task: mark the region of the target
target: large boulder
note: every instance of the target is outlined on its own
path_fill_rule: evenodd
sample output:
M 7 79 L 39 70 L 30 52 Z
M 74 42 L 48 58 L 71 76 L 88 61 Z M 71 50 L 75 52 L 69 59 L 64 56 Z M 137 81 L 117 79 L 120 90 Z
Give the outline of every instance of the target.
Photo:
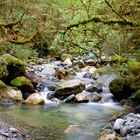
M 130 85 L 127 79 L 125 78 L 116 78 L 118 79 L 114 79 L 110 84 L 109 87 L 111 92 L 118 101 L 120 101 L 120 100 L 129 98 L 131 96 L 132 90 L 130 87 Z
M 21 101 L 22 99 L 22 94 L 20 90 L 16 90 L 11 88 L 11 87 L 8 86 L 0 80 L 0 102 L 4 104 L 12 101 L 12 103 L 16 101 Z
M 28 93 L 33 93 L 35 91 L 34 87 L 29 79 L 23 76 L 18 76 L 20 77 L 17 77 L 10 82 L 12 86 L 14 86 L 22 90 L 24 92 L 22 93 L 30 92 Z
M 64 95 L 68 96 L 66 95 L 76 94 L 82 92 L 83 88 L 83 86 L 80 80 L 70 80 L 68 81 L 63 81 L 58 84 L 56 89 L 55 94 L 57 96 L 66 96 Z
M 10 79 L 12 79 L 18 76 L 23 75 L 24 75 L 26 63 L 15 57 L 11 55 L 7 54 L 3 55 L 2 58 L 6 61 L 7 65 L 7 69 L 9 74 L 8 77 Z
M 110 88 L 111 93 L 113 94 L 115 98 L 119 101 L 123 99 L 127 99 L 140 88 L 140 79 L 138 78 L 132 77 L 128 77 L 130 78 L 119 78 L 115 79 L 111 82 L 109 86 Z
M 35 105 L 44 104 L 45 103 L 43 97 L 38 93 L 34 93 L 30 95 L 24 102 L 28 104 Z

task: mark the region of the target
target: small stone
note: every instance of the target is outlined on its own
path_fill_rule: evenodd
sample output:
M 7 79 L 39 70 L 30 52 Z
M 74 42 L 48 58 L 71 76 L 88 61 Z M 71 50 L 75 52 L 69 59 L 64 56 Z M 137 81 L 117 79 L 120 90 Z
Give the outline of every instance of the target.
M 75 99 L 75 95 L 73 94 L 67 97 L 67 98 L 63 100 L 64 103 L 68 103 L 74 100 Z
M 92 73 L 88 73 L 90 72 L 86 73 L 83 75 L 83 78 L 87 78 L 92 79 L 93 77 Z
M 124 120 L 120 118 L 116 120 L 114 124 L 114 128 L 113 126 L 114 130 L 120 130 L 121 126 L 123 126 L 124 122 Z
M 64 62 L 66 64 L 70 66 L 72 65 L 72 63 L 70 59 L 71 58 L 67 58 Z
M 132 126 L 123 126 L 125 127 L 121 127 L 120 132 L 122 136 L 126 136 L 126 135 L 131 133 L 133 128 Z
M 63 102 L 57 98 L 53 98 L 51 101 L 54 103 L 58 104 L 62 104 Z
M 19 133 L 19 130 L 15 128 L 11 128 L 13 127 L 9 128 L 10 132 L 13 133 Z
M 84 89 L 88 92 L 94 92 L 95 90 L 95 88 L 93 84 L 88 84 L 87 86 L 86 84 L 86 89 Z
M 102 83 L 98 83 L 94 86 L 96 86 L 96 90 L 98 91 L 95 92 L 99 93 L 102 92 Z

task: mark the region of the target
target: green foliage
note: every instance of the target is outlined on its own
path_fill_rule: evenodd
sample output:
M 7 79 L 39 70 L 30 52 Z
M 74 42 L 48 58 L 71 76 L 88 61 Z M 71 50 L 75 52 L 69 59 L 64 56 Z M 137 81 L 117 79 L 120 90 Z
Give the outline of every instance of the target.
M 55 55 L 60 55 L 63 53 L 70 53 L 76 55 L 91 52 L 95 53 L 98 58 L 105 54 L 109 56 L 117 55 L 123 58 L 128 58 L 129 54 L 136 58 L 140 57 L 139 56 L 140 50 L 140 37 L 139 39 L 140 32 L 139 27 L 128 26 L 124 25 L 117 24 L 105 24 L 91 21 L 79 26 L 80 21 L 87 21 L 94 16 L 100 16 L 102 20 L 109 20 L 113 18 L 118 19 L 132 21 L 139 21 L 139 1 L 131 0 L 114 0 L 110 1 L 94 0 L 54 0 L 32 0 L 28 1 L 18 0 L 6 0 L 4 1 L 0 1 L 0 22 L 6 23 L 10 21 L 14 21 L 20 18 L 23 13 L 25 13 L 20 23 L 13 27 L 13 29 L 11 30 L 4 28 L 0 29 L 1 36 L 0 37 L 0 53 L 2 54 L 6 52 L 14 55 L 21 59 L 25 60 L 31 57 L 42 56 L 51 53 Z M 35 40 L 32 40 L 32 43 L 20 44 L 15 44 L 10 42 L 10 40 L 27 39 L 34 35 L 38 31 L 42 37 L 41 41 L 38 35 Z M 76 27 L 68 28 L 74 25 L 78 25 Z
M 137 76 L 140 72 L 140 62 L 134 61 L 136 60 L 132 60 L 128 62 L 129 71 L 133 74 Z

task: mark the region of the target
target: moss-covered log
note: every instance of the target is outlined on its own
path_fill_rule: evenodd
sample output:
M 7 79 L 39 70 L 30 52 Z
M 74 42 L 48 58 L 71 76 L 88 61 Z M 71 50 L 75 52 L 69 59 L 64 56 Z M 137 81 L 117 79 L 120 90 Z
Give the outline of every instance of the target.
M 131 26 L 136 27 L 140 26 L 140 22 L 127 19 L 122 18 L 124 19 L 104 19 L 103 17 L 99 16 L 95 16 L 90 19 L 86 20 L 84 20 L 79 22 L 68 26 L 65 31 L 64 34 L 69 30 L 75 27 L 78 27 L 92 22 L 99 23 L 108 24 L 106 25 L 117 24 L 115 23 L 122 25 L 127 25 Z

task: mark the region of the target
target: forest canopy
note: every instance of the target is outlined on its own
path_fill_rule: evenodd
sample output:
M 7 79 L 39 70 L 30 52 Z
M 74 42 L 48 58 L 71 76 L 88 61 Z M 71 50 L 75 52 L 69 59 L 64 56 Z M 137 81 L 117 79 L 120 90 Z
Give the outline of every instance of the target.
M 140 47 L 140 0 L 73 0 L 50 0 L 6 0 L 4 1 L 0 1 L 0 9 L 1 7 L 0 16 L 0 53 L 2 54 L 6 52 L 22 59 L 32 58 L 38 56 L 47 56 L 48 54 L 55 55 L 59 55 L 63 53 L 75 55 L 80 55 L 91 52 L 95 55 L 96 58 L 100 58 L 105 55 L 106 56 L 110 56 L 129 57 L 139 59 Z

